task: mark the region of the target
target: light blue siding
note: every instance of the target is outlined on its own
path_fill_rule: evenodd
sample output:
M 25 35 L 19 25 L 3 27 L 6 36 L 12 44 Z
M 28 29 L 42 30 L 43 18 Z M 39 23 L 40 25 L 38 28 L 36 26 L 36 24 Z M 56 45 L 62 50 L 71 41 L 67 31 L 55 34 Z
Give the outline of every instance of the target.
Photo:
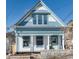
M 22 35 L 22 33 L 27 34 L 55 34 L 53 35 L 58 34 L 64 34 L 64 31 L 17 31 L 17 33 L 21 33 Z
M 60 28 L 18 28 L 16 29 L 17 33 L 21 33 L 30 34 L 64 34 L 64 31 Z
M 47 28 L 49 27 L 45 28 L 41 27 L 42 28 L 36 27 L 37 28 L 31 27 L 29 28 L 17 28 L 16 31 L 63 31 L 63 29 L 59 28 Z

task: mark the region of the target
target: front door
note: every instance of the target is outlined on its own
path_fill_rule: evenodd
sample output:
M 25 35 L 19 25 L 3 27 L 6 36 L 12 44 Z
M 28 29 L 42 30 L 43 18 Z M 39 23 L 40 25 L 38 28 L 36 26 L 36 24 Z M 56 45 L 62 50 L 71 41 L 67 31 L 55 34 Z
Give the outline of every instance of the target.
M 58 43 L 58 36 L 56 35 L 51 35 L 49 41 L 49 48 L 52 49 L 57 49 Z

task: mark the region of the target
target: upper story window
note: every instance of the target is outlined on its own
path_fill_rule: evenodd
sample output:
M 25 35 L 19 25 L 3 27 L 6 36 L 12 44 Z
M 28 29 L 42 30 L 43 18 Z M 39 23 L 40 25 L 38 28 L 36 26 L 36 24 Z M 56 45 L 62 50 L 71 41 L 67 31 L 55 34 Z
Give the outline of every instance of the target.
M 33 15 L 33 24 L 47 24 L 48 15 L 46 14 L 37 14 Z
M 42 16 L 42 15 L 38 15 L 38 24 L 42 24 L 42 19 L 43 21 Z

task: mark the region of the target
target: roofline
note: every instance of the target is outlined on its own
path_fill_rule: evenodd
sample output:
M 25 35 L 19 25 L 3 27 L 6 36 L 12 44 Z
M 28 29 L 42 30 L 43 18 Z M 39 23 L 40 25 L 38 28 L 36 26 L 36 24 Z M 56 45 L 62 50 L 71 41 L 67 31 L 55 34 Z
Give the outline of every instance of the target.
M 33 8 L 30 9 L 17 23 L 13 25 L 18 25 L 18 23 L 22 22 L 23 21 L 31 14 L 32 11 L 32 9 L 36 7 L 36 5 L 38 6 L 39 3 L 42 3 L 42 5 L 44 5 L 51 12 L 51 14 L 55 16 L 55 18 L 58 18 L 56 19 L 60 24 L 64 26 L 67 26 L 58 16 L 56 16 L 56 14 L 54 12 L 52 12 L 52 10 L 45 5 L 42 0 L 40 0 L 33 6 Z M 57 19 L 58 19 L 58 20 Z M 61 22 L 62 22 L 62 23 Z
M 44 27 L 38 26 L 40 27 L 34 26 L 28 26 L 30 27 L 22 26 L 16 26 L 13 28 L 66 28 L 62 26 L 60 27 L 56 27 L 48 26 L 50 27 L 46 26 L 42 26 Z
M 67 25 L 72 22 L 73 22 L 72 18 L 67 24 Z
M 47 5 L 43 3 L 45 2 L 40 1 L 42 2 L 44 6 L 48 8 L 47 9 L 49 9 L 49 10 L 51 13 L 53 15 L 59 19 L 63 24 L 64 26 L 68 26 L 57 16 L 54 12 L 51 12 L 53 11 L 49 8 L 48 7 L 49 6 L 45 6 Z
M 21 22 L 21 19 L 22 21 L 25 20 L 29 15 L 32 12 L 32 9 L 40 2 L 43 2 L 39 0 L 39 1 L 37 1 L 37 3 L 32 8 L 31 7 L 29 11 L 27 11 L 27 13 L 18 21 L 18 22 L 16 22 L 16 24 L 13 25 L 17 25 L 17 23 Z M 24 19 L 22 20 L 22 19 Z

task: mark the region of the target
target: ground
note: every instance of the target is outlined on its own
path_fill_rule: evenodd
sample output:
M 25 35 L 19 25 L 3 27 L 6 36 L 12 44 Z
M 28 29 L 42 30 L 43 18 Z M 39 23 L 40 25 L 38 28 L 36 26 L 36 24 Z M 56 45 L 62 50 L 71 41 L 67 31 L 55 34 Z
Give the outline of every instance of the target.
M 11 55 L 13 56 L 8 55 L 7 54 L 6 59 L 73 59 L 73 50 L 69 50 L 58 52 L 53 50 L 54 52 L 49 53 L 49 51 L 47 52 L 42 52 L 42 54 L 36 54 L 32 53 L 31 55 L 22 55 L 24 54 L 20 55 Z M 57 52 L 57 53 L 56 54 L 56 52 Z M 64 53 L 63 54 L 63 52 L 64 52 Z M 47 53 L 47 54 L 46 55 L 46 53 Z

